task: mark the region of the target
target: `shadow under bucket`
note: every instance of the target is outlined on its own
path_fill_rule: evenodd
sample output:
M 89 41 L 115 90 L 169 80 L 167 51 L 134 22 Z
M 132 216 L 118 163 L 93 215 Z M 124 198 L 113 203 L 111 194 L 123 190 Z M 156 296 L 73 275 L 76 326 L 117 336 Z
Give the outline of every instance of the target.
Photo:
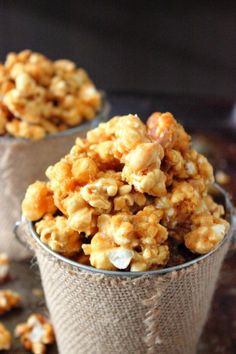
M 221 265 L 230 243 L 232 232 L 233 207 L 225 191 L 218 186 L 216 187 L 226 209 L 226 216 L 231 225 L 230 229 L 224 239 L 212 252 L 181 265 L 164 269 L 137 273 L 108 271 L 99 270 L 89 266 L 82 265 L 65 258 L 54 252 L 41 242 L 34 229 L 34 225 L 29 222 L 17 224 L 15 231 L 18 237 L 31 248 L 35 251 L 40 270 L 47 303 L 55 330 L 60 354 L 134 354 L 156 353 L 167 354 L 192 354 L 196 353 L 197 344 L 207 316 Z

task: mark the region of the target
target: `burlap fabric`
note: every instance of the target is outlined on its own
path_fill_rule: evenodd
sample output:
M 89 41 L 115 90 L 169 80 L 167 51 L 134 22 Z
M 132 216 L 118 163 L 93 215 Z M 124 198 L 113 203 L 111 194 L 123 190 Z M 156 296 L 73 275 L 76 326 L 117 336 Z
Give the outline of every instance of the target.
M 60 354 L 150 354 L 154 353 L 167 354 L 194 354 L 208 312 L 221 264 L 229 246 L 229 238 L 213 253 L 204 259 L 186 268 L 160 276 L 123 277 L 108 276 L 78 269 L 56 258 L 43 249 L 41 245 L 33 239 L 29 232 L 25 232 L 24 236 L 27 242 L 35 251 L 40 270 L 47 303 L 55 329 Z
M 84 137 L 89 129 L 93 128 L 101 121 L 107 119 L 109 108 L 107 102 L 99 118 L 70 131 L 66 131 L 65 134 L 59 134 L 52 137 L 37 141 L 9 138 L 0 138 L 0 252 L 7 252 L 10 258 L 18 260 L 29 256 L 29 252 L 15 241 L 12 230 L 16 221 L 20 219 L 21 203 L 27 187 L 36 180 L 45 180 L 45 171 L 48 166 L 56 162 L 69 151 L 77 136 Z

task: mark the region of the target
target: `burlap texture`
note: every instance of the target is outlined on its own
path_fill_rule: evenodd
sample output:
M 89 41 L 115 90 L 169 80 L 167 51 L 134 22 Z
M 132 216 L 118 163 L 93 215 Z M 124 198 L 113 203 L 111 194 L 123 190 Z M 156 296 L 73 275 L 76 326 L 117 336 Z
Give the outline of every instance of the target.
M 211 255 L 189 267 L 178 271 L 159 276 L 125 277 L 113 277 L 80 270 L 69 265 L 51 255 L 28 235 L 27 240 L 36 253 L 47 303 L 55 329 L 60 354 L 150 354 L 158 353 L 163 354 L 195 354 L 197 343 L 205 322 L 221 265 L 229 245 L 229 238 Z
M 15 241 L 12 230 L 16 221 L 19 220 L 21 211 L 21 203 L 27 187 L 36 180 L 45 180 L 45 171 L 48 166 L 57 162 L 63 156 L 68 153 L 74 142 L 77 137 L 84 137 L 89 129 L 94 128 L 100 121 L 108 119 L 109 105 L 105 105 L 101 117 L 85 125 L 81 126 L 74 130 L 68 131 L 63 135 L 58 135 L 38 141 L 34 141 L 10 138 L 0 138 L 0 252 L 7 252 L 10 258 L 18 260 L 29 256 L 29 252 Z

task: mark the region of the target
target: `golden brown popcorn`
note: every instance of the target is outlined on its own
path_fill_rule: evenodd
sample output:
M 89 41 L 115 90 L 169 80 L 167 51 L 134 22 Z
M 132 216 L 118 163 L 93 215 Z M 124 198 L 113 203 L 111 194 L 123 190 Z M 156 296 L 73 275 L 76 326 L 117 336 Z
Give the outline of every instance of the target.
M 148 201 L 145 195 L 139 192 L 137 192 L 129 185 L 125 184 L 121 186 L 120 185 L 117 196 L 115 196 L 113 201 L 114 205 L 114 211 L 130 211 L 134 212 L 138 210 L 146 205 Z
M 154 246 L 150 246 L 146 247 L 140 252 L 134 252 L 133 260 L 132 260 L 130 269 L 132 272 L 139 271 L 145 271 L 153 269 L 153 266 L 156 270 L 159 266 L 161 268 L 165 266 L 167 264 L 169 257 L 169 249 L 167 245 L 156 245 Z
M 21 302 L 21 296 L 17 293 L 10 290 L 0 290 L 0 315 L 4 314 L 9 311 L 19 306 Z
M 92 159 L 88 157 L 84 157 L 77 160 L 73 163 L 72 169 L 72 173 L 75 179 L 81 184 L 85 184 L 89 182 L 95 178 L 98 172 L 98 169 L 96 163 Z
M 230 176 L 223 171 L 222 170 L 218 170 L 218 172 L 217 170 L 215 176 L 217 183 L 218 183 L 222 185 L 225 185 L 229 183 L 230 181 Z
M 224 207 L 214 202 L 213 198 L 209 195 L 205 195 L 201 200 L 201 203 L 199 207 L 196 211 L 196 214 L 199 214 L 203 212 L 207 212 L 213 216 L 217 218 L 219 218 L 223 216 L 224 214 Z
M 4 106 L 3 106 L 0 101 L 0 135 L 1 135 L 5 134 L 6 130 L 6 125 L 8 121 L 8 113 Z
M 6 253 L 0 253 L 0 284 L 5 282 L 8 279 L 9 275 L 10 266 L 9 263 L 9 259 Z
M 167 240 L 168 235 L 167 230 L 159 223 L 162 213 L 153 206 L 148 206 L 134 215 L 127 213 L 118 213 L 115 215 L 110 215 L 104 214 L 98 217 L 98 228 L 99 232 L 92 238 L 90 246 L 87 244 L 82 246 L 86 255 L 90 255 L 90 262 L 93 267 L 111 270 L 115 267 L 119 269 L 126 269 L 131 262 L 131 269 L 140 269 L 147 270 L 151 268 L 153 264 L 162 265 L 167 262 L 169 257 L 168 246 L 158 247 Z
M 5 350 L 10 350 L 12 341 L 12 337 L 11 334 L 1 322 L 0 324 L 0 351 Z
M 93 182 L 89 183 L 81 188 L 80 193 L 82 198 L 92 207 L 96 210 L 99 215 L 103 212 L 109 212 L 112 206 L 112 202 L 108 199 L 117 195 L 119 187 L 122 183 L 120 179 L 120 173 L 109 173 L 109 171 L 104 173 L 100 173 L 99 178 L 94 180 Z
M 172 185 L 175 180 L 188 180 L 198 191 L 202 193 L 206 191 L 210 184 L 214 182 L 213 171 L 212 167 L 209 163 L 206 158 L 190 147 L 190 138 L 183 128 L 174 118 L 170 113 L 166 113 L 162 114 L 157 112 L 150 116 L 147 123 L 149 134 L 153 139 L 158 141 L 162 145 L 165 150 L 165 156 L 162 162 L 162 170 L 164 171 L 166 178 L 166 184 L 168 187 Z
M 174 118 L 172 114 L 168 112 L 166 113 L 155 112 L 148 118 L 147 125 L 150 136 L 152 137 L 160 143 L 164 149 L 174 149 L 178 150 L 183 151 L 189 148 L 190 140 L 190 136 L 185 132 L 183 127 L 179 124 L 177 122 Z
M 72 229 L 68 224 L 68 220 L 62 216 L 58 216 L 54 217 L 50 215 L 47 215 L 40 221 L 36 223 L 36 230 L 40 237 L 43 243 L 47 244 L 53 251 L 69 256 L 79 252 L 81 248 L 80 234 Z
M 111 236 L 110 238 L 105 235 L 101 233 L 96 233 L 91 240 L 91 244 L 84 244 L 83 243 L 82 248 L 85 254 L 90 256 L 90 264 L 96 268 L 110 270 L 115 270 L 116 268 L 111 262 L 109 258 L 109 252 L 115 249 L 117 247 L 116 246 Z
M 81 233 L 85 233 L 87 236 L 92 235 L 96 232 L 96 216 L 93 208 L 89 206 L 86 202 L 82 197 L 79 191 L 75 191 L 70 193 L 65 199 L 60 200 L 60 205 L 58 204 L 59 209 L 66 215 L 68 216 L 68 224 L 72 229 Z
M 203 254 L 210 252 L 216 245 L 220 243 L 228 230 L 229 226 L 227 222 L 221 218 L 217 218 L 207 213 L 203 213 L 192 218 L 192 231 L 188 233 L 184 236 L 185 245 L 189 249 L 194 253 Z
M 224 236 L 227 231 L 227 222 L 220 218 L 224 215 L 224 208 L 216 203 L 210 196 L 208 190 L 213 180 L 212 167 L 204 156 L 191 149 L 190 138 L 170 113 L 159 113 L 149 120 L 149 129 L 152 136 L 148 135 L 148 129 L 138 117 L 130 114 L 122 117 L 115 117 L 107 123 L 103 123 L 88 133 L 85 139 L 78 138 L 70 152 L 56 164 L 48 168 L 46 172 L 49 182 L 40 186 L 47 189 L 41 197 L 40 187 L 32 185 L 32 191 L 27 192 L 24 204 L 26 210 L 25 215 L 32 220 L 41 219 L 36 225 L 36 229 L 42 241 L 52 249 L 84 264 L 89 264 L 99 269 L 116 270 L 145 271 L 165 267 L 182 257 L 177 257 L 175 250 L 183 248 L 189 254 L 187 248 L 196 254 L 207 252 L 214 248 Z M 74 67 L 67 62 L 68 70 L 60 69 L 61 75 L 67 77 Z M 38 200 L 42 199 L 43 207 L 34 202 L 34 211 L 32 211 L 33 195 Z M 70 91 L 74 91 L 74 83 L 70 81 Z M 87 102 L 94 102 L 88 93 Z M 57 87 L 55 80 L 56 89 L 63 89 L 62 83 Z M 207 233 L 204 227 L 209 231 L 210 238 L 205 237 Z M 45 198 L 49 198 L 49 206 L 45 202 Z M 50 206 L 54 207 L 50 212 Z
M 4 64 L 0 64 L 0 93 L 1 97 L 0 102 L 4 107 L 7 112 L 7 116 L 0 114 L 0 134 L 8 134 L 13 136 L 31 139 L 41 139 L 47 134 L 53 134 L 79 124 L 86 120 L 90 120 L 94 118 L 101 107 L 101 95 L 92 82 L 84 70 L 76 67 L 75 63 L 65 60 L 52 61 L 41 54 L 26 50 L 19 53 L 9 53 Z M 9 125 L 7 130 L 3 128 L 13 119 L 15 125 Z M 36 124 L 35 131 L 33 129 L 32 124 Z M 21 124 L 16 125 L 19 119 Z
M 35 221 L 41 218 L 46 214 L 53 214 L 56 210 L 53 198 L 52 191 L 48 187 L 47 183 L 38 181 L 33 184 L 29 186 L 26 192 L 25 198 L 22 204 L 22 211 L 25 216 L 29 219 Z
M 173 231 L 179 230 L 179 226 L 182 230 L 184 224 L 188 225 L 190 218 L 196 211 L 201 206 L 202 200 L 202 196 L 193 187 L 190 183 L 186 182 L 175 182 L 171 191 L 167 195 L 160 198 L 156 198 L 155 205 L 158 210 L 163 213 L 161 220 L 164 226 L 171 230 L 170 235 L 178 240 L 177 241 L 183 242 L 184 233 L 174 232 Z
M 31 314 L 28 319 L 26 323 L 18 324 L 15 330 L 16 337 L 20 337 L 21 342 L 25 349 L 30 351 L 35 354 L 45 354 L 47 346 L 54 343 L 55 339 L 54 333 L 52 325 L 47 318 L 40 314 Z
M 122 172 L 122 178 L 130 184 L 134 186 L 136 190 L 143 193 L 147 193 L 154 196 L 160 196 L 166 194 L 165 177 L 164 173 L 160 169 L 161 161 L 164 155 L 162 147 L 157 143 L 150 143 L 139 144 L 136 148 L 132 150 L 126 155 L 124 159 L 125 165 Z
M 41 119 L 45 119 L 50 117 L 50 112 L 52 108 L 52 104 L 50 102 L 46 102 L 44 97 L 42 97 L 43 93 L 39 95 L 37 95 L 32 99 L 22 95 L 17 89 L 12 89 L 3 97 L 3 102 L 12 114 L 16 117 L 28 123 L 39 124 Z
M 142 143 L 151 142 L 147 134 L 147 130 L 145 126 L 141 121 L 138 116 L 133 115 L 129 114 L 129 115 L 120 117 L 115 119 L 116 126 L 115 129 L 115 155 L 118 159 L 123 155 L 125 155 L 135 148 L 138 145 Z
M 46 134 L 45 129 L 41 126 L 37 125 L 29 124 L 24 121 L 18 120 L 19 119 L 14 119 L 6 124 L 5 123 L 5 128 L 7 132 L 11 135 L 22 138 L 27 138 L 31 139 L 36 140 L 42 139 L 45 135 Z

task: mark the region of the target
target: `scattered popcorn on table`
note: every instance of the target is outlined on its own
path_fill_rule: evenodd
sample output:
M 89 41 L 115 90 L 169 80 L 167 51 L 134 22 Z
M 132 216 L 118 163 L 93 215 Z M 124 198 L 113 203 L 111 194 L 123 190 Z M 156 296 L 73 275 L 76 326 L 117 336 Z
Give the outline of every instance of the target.
M 2 315 L 11 310 L 20 306 L 21 302 L 21 296 L 17 293 L 10 290 L 0 290 L 0 315 Z
M 20 337 L 21 342 L 25 349 L 30 351 L 35 354 L 42 354 L 46 353 L 47 345 L 54 343 L 55 339 L 52 325 L 47 318 L 40 314 L 31 314 L 28 319 L 26 323 L 18 324 L 15 330 L 16 337 Z
M 0 323 L 0 351 L 5 350 L 9 350 L 11 348 L 12 338 L 11 334 L 1 322 Z
M 218 183 L 222 185 L 226 185 L 227 184 L 230 182 L 230 176 L 223 171 L 219 170 L 217 171 L 216 172 L 215 176 L 217 183 Z
M 126 116 L 116 117 L 88 132 L 85 139 L 77 139 L 69 154 L 63 158 L 53 166 L 49 166 L 46 172 L 49 182 L 36 182 L 28 188 L 22 206 L 23 213 L 29 220 L 36 221 L 35 228 L 42 242 L 56 252 L 84 264 L 89 264 L 96 268 L 110 270 L 146 271 L 165 267 L 172 262 L 172 257 L 180 262 L 184 257 L 178 257 L 176 251 L 179 245 L 184 245 L 192 256 L 209 252 L 224 238 L 229 226 L 223 218 L 224 207 L 214 202 L 208 191 L 214 180 L 212 167 L 204 156 L 192 149 L 190 137 L 170 113 L 154 113 L 148 120 L 146 125 L 136 116 L 130 114 Z
M 7 135 L 36 140 L 41 139 L 46 135 L 58 132 L 80 124 L 84 121 L 93 119 L 101 107 L 101 96 L 84 70 L 76 67 L 75 63 L 68 60 L 58 60 L 52 61 L 41 54 L 33 52 L 29 50 L 25 50 L 19 53 L 9 53 L 4 64 L 0 64 L 0 135 Z
M 9 264 L 9 259 L 6 253 L 0 253 L 0 284 L 5 282 L 9 276 L 10 265 Z

